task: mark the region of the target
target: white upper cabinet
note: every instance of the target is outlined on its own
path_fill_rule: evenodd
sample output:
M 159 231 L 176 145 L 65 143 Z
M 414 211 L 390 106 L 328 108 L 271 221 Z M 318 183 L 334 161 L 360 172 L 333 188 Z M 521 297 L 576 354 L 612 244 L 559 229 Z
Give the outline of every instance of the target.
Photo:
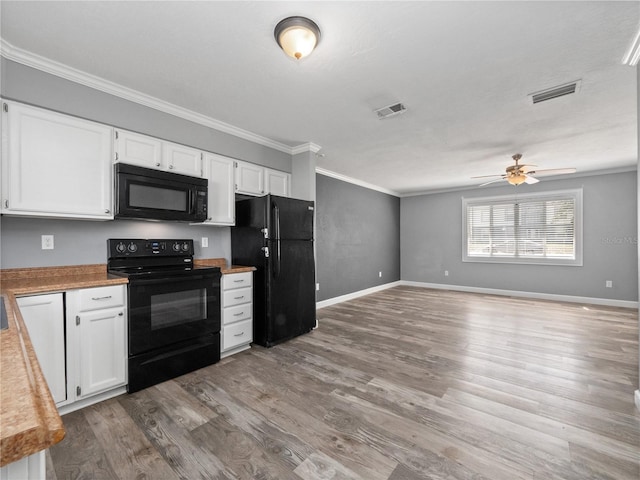
M 202 151 L 182 145 L 157 139 L 153 137 L 118 129 L 115 133 L 115 143 L 116 161 L 160 170 L 164 170 L 192 176 L 202 177 Z
M 219 155 L 210 153 L 204 153 L 203 168 L 205 176 L 208 180 L 208 212 L 209 216 L 203 225 L 235 225 L 235 201 L 234 184 L 235 162 L 233 159 Z
M 239 193 L 259 196 L 265 194 L 264 175 L 265 168 L 254 164 L 237 161 L 236 164 L 236 176 L 235 174 L 236 186 L 235 191 Z
M 171 171 L 182 174 L 201 177 L 202 175 L 202 155 L 201 151 L 196 149 L 177 144 L 167 142 L 163 142 L 163 159 L 167 168 Z
M 236 161 L 236 193 L 259 196 L 269 193 L 276 195 L 290 197 L 290 189 L 291 175 L 287 173 L 253 164 L 239 161 Z
M 290 197 L 290 179 L 291 175 L 287 173 L 266 168 L 265 173 L 266 191 L 271 194 L 286 197 Z
M 116 161 L 129 164 L 150 168 L 157 169 L 161 168 L 162 144 L 160 140 L 150 137 L 122 130 L 116 130 L 115 135 L 115 141 Z
M 112 128 L 104 125 L 13 102 L 5 101 L 3 105 L 2 144 L 2 213 L 46 217 L 101 219 L 113 219 L 112 192 Z

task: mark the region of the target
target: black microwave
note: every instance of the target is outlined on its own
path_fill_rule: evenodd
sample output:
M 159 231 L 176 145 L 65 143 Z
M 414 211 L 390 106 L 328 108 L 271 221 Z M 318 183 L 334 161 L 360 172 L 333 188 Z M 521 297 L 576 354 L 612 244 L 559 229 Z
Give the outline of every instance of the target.
M 119 163 L 115 165 L 115 218 L 128 218 L 135 219 L 181 221 L 188 222 L 204 222 L 207 218 L 208 190 L 208 181 L 202 178 Z

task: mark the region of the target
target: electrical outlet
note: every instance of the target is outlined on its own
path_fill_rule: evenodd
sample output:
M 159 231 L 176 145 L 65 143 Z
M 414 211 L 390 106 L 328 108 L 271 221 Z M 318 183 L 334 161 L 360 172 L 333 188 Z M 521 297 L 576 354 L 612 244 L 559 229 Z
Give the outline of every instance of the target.
M 207 248 L 208 246 L 208 237 L 202 237 L 201 240 L 201 245 L 203 248 Z
M 44 250 L 54 249 L 54 235 L 42 235 L 41 238 L 41 248 Z
M 382 273 L 383 272 L 379 271 L 379 278 L 382 278 Z
M 449 275 L 449 271 L 447 270 L 444 271 L 444 276 L 448 276 Z
M 605 285 L 606 288 L 612 288 L 613 284 L 612 286 L 612 280 L 606 280 Z
M 320 284 L 318 283 L 316 283 L 316 291 L 319 291 L 320 289 Z

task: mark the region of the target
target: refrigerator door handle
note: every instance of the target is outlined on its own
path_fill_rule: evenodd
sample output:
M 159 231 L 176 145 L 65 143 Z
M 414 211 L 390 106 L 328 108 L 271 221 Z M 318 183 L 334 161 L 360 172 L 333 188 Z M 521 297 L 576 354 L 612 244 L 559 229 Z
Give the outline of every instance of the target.
M 275 264 L 275 276 L 277 279 L 280 275 L 281 267 L 281 242 L 278 238 L 276 247 L 276 252 L 277 258 Z
M 280 232 L 280 220 L 279 207 L 276 205 L 274 205 L 274 210 L 276 235 L 276 239 L 279 240 L 281 239 Z

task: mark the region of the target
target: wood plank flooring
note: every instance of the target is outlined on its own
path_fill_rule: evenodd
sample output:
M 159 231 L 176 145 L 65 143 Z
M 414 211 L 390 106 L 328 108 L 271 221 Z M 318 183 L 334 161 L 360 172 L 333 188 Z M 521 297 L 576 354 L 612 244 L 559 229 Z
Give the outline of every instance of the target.
M 638 311 L 629 309 L 540 301 L 408 287 L 399 287 L 319 310 L 319 329 L 271 349 L 256 347 L 203 369 L 131 395 L 124 395 L 64 416 L 67 437 L 48 452 L 48 478 L 55 480 L 90 479 L 198 479 L 415 480 L 419 479 L 478 480 L 638 480 L 640 476 L 640 415 L 633 403 L 634 390 L 638 388 Z

